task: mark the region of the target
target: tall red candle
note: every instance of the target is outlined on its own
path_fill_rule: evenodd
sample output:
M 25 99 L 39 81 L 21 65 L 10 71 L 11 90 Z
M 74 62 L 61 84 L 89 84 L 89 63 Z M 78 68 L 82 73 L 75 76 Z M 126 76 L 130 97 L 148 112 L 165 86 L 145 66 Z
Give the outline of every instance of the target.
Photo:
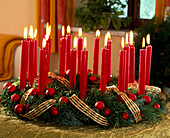
M 93 74 L 98 74 L 98 70 L 99 58 L 99 48 L 100 40 L 99 35 L 100 37 L 100 32 L 98 29 L 96 32 L 96 38 L 94 38 L 94 48 L 93 61 Z
M 146 70 L 145 81 L 145 85 L 149 85 L 150 81 L 150 77 L 151 65 L 152 49 L 152 46 L 148 44 L 150 44 L 150 34 L 148 34 L 147 37 L 147 42 L 148 46 L 146 46 Z
M 80 85 L 79 89 L 80 89 L 79 97 L 83 99 L 86 99 L 86 95 L 87 83 L 87 72 L 88 58 L 88 51 L 86 49 L 87 42 L 86 41 L 86 36 L 84 39 L 84 50 L 81 51 L 81 62 L 80 77 Z
M 145 93 L 145 80 L 146 66 L 146 49 L 141 49 L 140 51 L 139 66 L 139 84 L 138 95 L 144 95 Z M 143 42 L 142 47 L 145 47 L 144 40 L 143 38 Z
M 111 39 L 110 32 L 107 33 L 108 35 L 107 47 L 106 47 L 109 51 L 108 62 L 107 75 L 107 82 L 110 82 L 111 80 L 111 76 L 110 78 L 111 72 L 111 56 L 112 50 L 111 52 L 112 46 L 112 40 L 109 39 Z
M 77 40 L 77 45 L 78 59 L 78 66 L 77 73 L 80 73 L 81 57 L 81 52 L 83 49 L 83 43 L 82 32 L 82 28 L 79 28 L 79 36 Z
M 67 32 L 66 39 L 67 43 L 66 48 L 66 70 L 70 69 L 70 55 L 71 49 L 72 39 L 72 35 L 70 33 L 70 27 L 68 24 L 67 28 Z
M 108 49 L 104 48 L 102 48 L 102 53 L 101 64 L 101 68 L 100 83 L 100 90 L 103 92 L 105 92 L 107 84 L 107 58 L 109 51 Z
M 27 55 L 29 44 L 30 46 L 30 42 L 26 40 L 24 40 L 20 43 L 22 44 L 21 59 L 20 72 L 19 86 L 19 90 L 23 89 L 24 87 L 25 89 L 26 82 L 26 78 L 27 66 L 27 62 L 26 62 L 28 59 L 28 53 Z M 27 28 L 25 28 L 24 31 L 24 38 L 27 38 L 25 36 L 27 32 Z
M 49 35 L 48 41 L 47 39 L 47 44 L 48 48 L 47 46 L 48 50 L 47 49 L 48 53 L 47 55 L 48 57 L 47 70 L 49 73 L 50 69 L 50 63 L 51 49 L 51 45 L 52 39 Z

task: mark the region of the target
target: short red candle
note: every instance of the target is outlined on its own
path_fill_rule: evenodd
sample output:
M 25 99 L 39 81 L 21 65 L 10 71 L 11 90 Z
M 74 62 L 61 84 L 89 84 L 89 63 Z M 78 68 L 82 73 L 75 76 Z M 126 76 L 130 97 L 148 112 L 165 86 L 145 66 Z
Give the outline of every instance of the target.
M 42 49 L 40 49 L 40 54 L 39 58 L 40 56 L 39 61 L 39 72 L 38 87 L 38 95 L 42 97 L 43 96 L 44 96 L 45 83 L 45 79 L 44 81 L 45 77 L 44 68 L 45 70 L 44 66 L 45 68 L 45 51 Z
M 118 88 L 120 92 L 124 92 L 124 81 L 125 75 L 124 77 L 125 73 L 124 75 L 125 67 L 124 69 L 125 65 L 124 67 L 125 61 L 125 50 L 120 50 L 119 65 L 119 69 L 118 84 Z
M 111 51 L 112 47 L 112 40 L 108 40 L 107 43 L 107 47 L 106 47 L 109 51 L 108 62 L 108 66 L 107 70 L 108 68 L 107 73 L 107 82 L 110 82 L 111 80 L 111 76 L 110 78 L 111 72 L 111 57 L 112 49 Z
M 151 62 L 152 50 L 152 46 L 150 45 L 148 46 L 146 46 L 146 69 L 145 82 L 146 85 L 149 85 L 150 81 L 150 76 L 151 66 Z
M 26 79 L 27 65 L 28 62 L 25 61 L 28 61 L 28 48 L 30 44 L 30 42 L 26 40 L 24 40 L 20 43 L 22 44 L 21 59 L 20 72 L 19 86 L 19 90 L 23 89 L 24 88 L 25 88 L 26 83 Z
M 101 65 L 101 69 L 100 84 L 100 90 L 103 92 L 105 92 L 107 84 L 107 58 L 109 50 L 105 48 L 102 48 L 102 54 Z
M 138 95 L 144 95 L 145 93 L 145 73 L 146 67 L 145 69 L 146 65 L 145 66 L 146 62 L 146 50 L 145 49 L 141 49 L 140 51 L 139 66 L 139 86 Z
M 134 83 L 135 78 L 134 80 L 135 76 L 135 47 L 131 46 L 130 47 L 130 56 L 129 54 L 130 58 L 128 59 L 130 59 L 129 63 L 128 67 L 129 65 L 129 78 L 128 76 L 129 80 L 129 83 Z
M 78 59 L 78 68 L 77 73 L 80 73 L 80 69 L 81 59 L 81 52 L 83 49 L 83 38 L 82 37 L 78 37 L 77 41 L 77 45 Z
M 83 99 L 86 99 L 86 95 L 87 83 L 87 72 L 88 58 L 88 51 L 86 50 L 82 50 L 81 53 L 81 63 L 80 78 L 80 85 L 79 89 L 80 89 L 79 97 Z
M 66 47 L 66 70 L 70 69 L 70 57 L 71 47 L 72 41 L 71 43 L 72 39 L 72 35 L 71 34 L 67 34 L 66 37 L 67 44 Z
M 72 90 L 75 83 L 76 85 L 76 52 L 78 52 L 74 49 L 71 50 L 70 59 L 70 68 L 69 81 L 69 83 L 70 81 L 69 86 Z

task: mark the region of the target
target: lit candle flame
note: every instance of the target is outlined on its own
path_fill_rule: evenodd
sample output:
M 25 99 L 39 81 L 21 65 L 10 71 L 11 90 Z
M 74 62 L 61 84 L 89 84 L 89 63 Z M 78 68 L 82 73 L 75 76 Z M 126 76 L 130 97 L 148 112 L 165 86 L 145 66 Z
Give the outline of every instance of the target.
M 124 47 L 124 37 L 122 37 L 121 46 L 123 49 Z
M 76 49 L 77 47 L 77 37 L 74 37 L 74 44 L 73 48 Z
M 108 34 L 107 33 L 105 35 L 104 44 L 105 48 L 107 46 Z
M 47 21 L 46 28 L 46 35 L 48 35 L 49 23 Z
M 43 37 L 42 46 L 44 49 L 46 46 L 46 41 Z
M 28 38 L 27 37 L 28 30 L 26 26 L 24 29 L 24 39 Z
M 32 40 L 33 38 L 33 26 L 31 24 L 29 30 L 29 35 Z
M 150 34 L 148 34 L 146 40 L 148 45 L 150 45 Z
M 81 36 L 82 38 L 82 28 L 79 28 L 78 33 L 80 38 Z
M 98 29 L 96 32 L 96 37 L 99 37 L 100 35 L 100 31 Z
M 133 33 L 134 32 L 130 31 L 130 45 L 133 45 Z
M 65 28 L 63 24 L 62 29 L 62 36 L 65 36 Z
M 49 25 L 48 34 L 49 37 L 51 34 L 51 25 Z
M 111 40 L 109 39 L 111 39 L 111 35 L 110 32 L 107 32 L 107 39 Z
M 126 46 L 128 43 L 128 33 L 126 33 Z
M 67 34 L 70 34 L 71 30 L 70 25 L 68 25 L 67 28 Z
M 85 36 L 84 39 L 84 51 L 87 47 L 87 40 Z
M 36 38 L 37 34 L 37 29 L 35 29 L 34 34 L 34 38 Z
M 142 48 L 145 48 L 145 37 L 143 37 L 142 46 Z

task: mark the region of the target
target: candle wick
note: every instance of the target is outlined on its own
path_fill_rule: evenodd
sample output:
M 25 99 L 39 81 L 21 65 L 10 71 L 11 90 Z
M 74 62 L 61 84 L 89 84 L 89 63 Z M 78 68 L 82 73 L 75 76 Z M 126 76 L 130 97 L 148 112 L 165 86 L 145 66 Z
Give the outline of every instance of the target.
M 86 48 L 83 49 L 86 50 Z

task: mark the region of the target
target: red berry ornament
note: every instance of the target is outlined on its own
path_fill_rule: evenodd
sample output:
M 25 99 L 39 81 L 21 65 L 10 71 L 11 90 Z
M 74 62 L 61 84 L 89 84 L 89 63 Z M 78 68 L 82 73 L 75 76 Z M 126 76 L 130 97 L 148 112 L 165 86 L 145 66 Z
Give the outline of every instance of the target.
M 16 113 L 21 114 L 23 111 L 23 105 L 19 104 L 17 104 L 14 109 Z
M 37 95 L 38 94 L 38 90 L 34 88 L 30 90 L 30 95 Z
M 55 94 L 55 90 L 53 88 L 49 88 L 46 90 L 46 94 L 47 96 L 51 96 Z
M 13 94 L 11 97 L 11 101 L 14 102 L 18 101 L 20 98 L 21 97 L 17 94 Z
M 157 103 L 156 103 L 152 106 L 155 108 L 160 109 L 160 105 Z
M 124 112 L 123 111 L 122 117 L 124 120 L 128 120 L 129 118 L 129 117 L 128 113 Z
M 149 104 L 151 102 L 151 98 L 148 96 L 143 96 L 143 99 L 145 99 L 145 104 Z
M 66 104 L 68 103 L 68 99 L 66 97 L 62 97 L 59 99 L 59 103 Z
M 92 73 L 92 71 L 93 70 L 89 69 L 88 68 L 87 73 Z
M 11 94 L 16 90 L 15 86 L 12 85 L 8 87 L 9 93 L 10 94 Z
M 137 99 L 136 95 L 132 93 L 133 94 L 129 94 L 128 97 L 133 101 L 137 100 Z
M 57 116 L 59 113 L 57 108 L 56 107 L 52 107 L 50 111 L 52 115 L 53 116 Z
M 106 116 L 109 116 L 111 113 L 111 109 L 110 108 L 106 108 L 105 112 Z
M 26 110 L 30 110 L 31 108 L 32 107 L 28 104 L 25 104 L 24 107 Z
M 47 78 L 47 84 L 51 84 L 51 79 Z
M 96 76 L 92 76 L 89 78 L 90 82 L 95 82 L 97 80 Z
M 9 82 L 8 82 L 3 85 L 3 89 L 6 89 L 4 88 L 8 87 L 13 85 Z
M 95 107 L 100 111 L 102 111 L 103 110 L 105 106 L 103 102 L 99 101 L 98 100 L 95 104 Z

